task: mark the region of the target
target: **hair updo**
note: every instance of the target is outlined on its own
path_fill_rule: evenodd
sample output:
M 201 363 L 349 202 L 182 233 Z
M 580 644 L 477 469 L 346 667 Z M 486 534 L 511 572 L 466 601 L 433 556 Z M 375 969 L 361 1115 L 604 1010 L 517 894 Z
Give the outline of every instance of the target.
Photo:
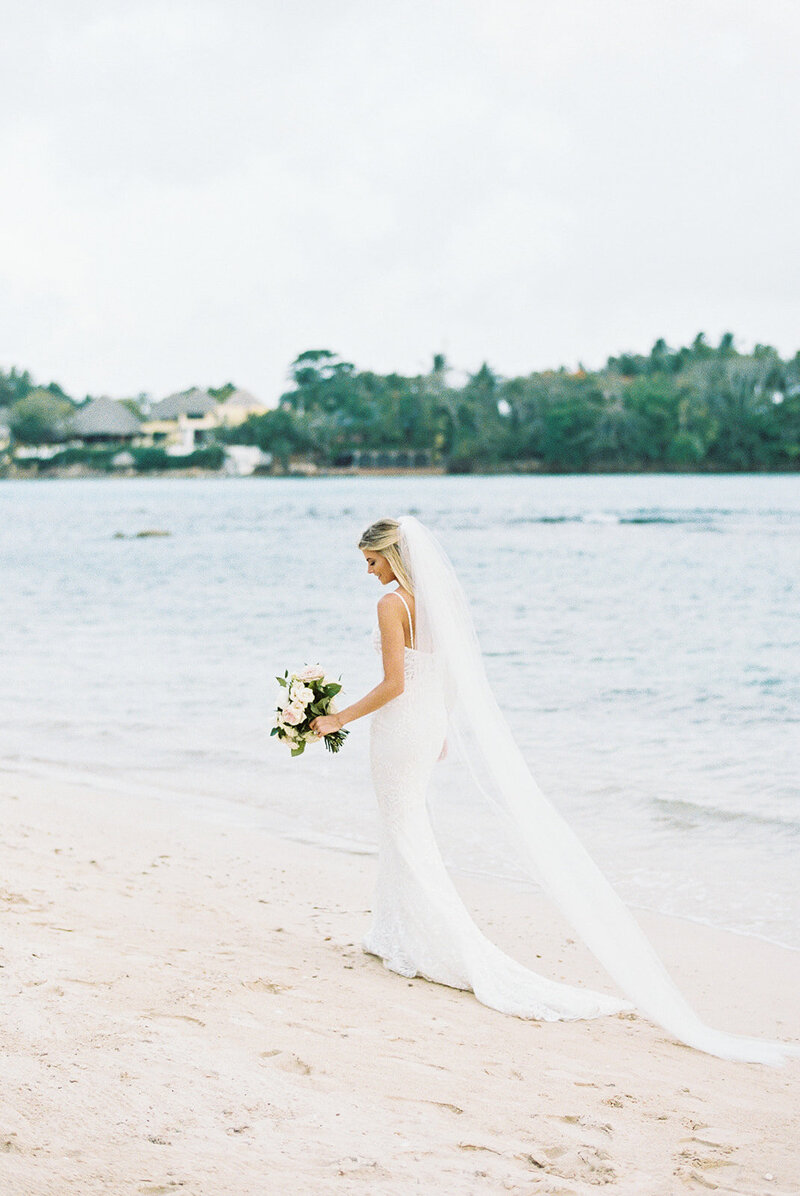
M 395 519 L 385 518 L 377 521 L 368 527 L 360 539 L 358 547 L 363 550 L 371 550 L 384 556 L 401 586 L 413 596 L 414 588 L 410 571 L 400 549 L 400 525 Z

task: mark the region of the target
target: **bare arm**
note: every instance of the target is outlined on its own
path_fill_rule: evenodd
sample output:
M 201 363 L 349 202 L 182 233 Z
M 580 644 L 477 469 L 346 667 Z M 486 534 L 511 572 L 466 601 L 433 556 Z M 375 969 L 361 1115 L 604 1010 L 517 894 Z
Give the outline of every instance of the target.
M 381 682 L 363 697 L 337 714 L 318 717 L 311 724 L 312 728 L 320 734 L 325 735 L 340 729 L 346 724 L 373 712 L 404 692 L 404 662 L 405 638 L 399 602 L 386 595 L 378 603 L 378 618 L 381 640 L 384 676 Z

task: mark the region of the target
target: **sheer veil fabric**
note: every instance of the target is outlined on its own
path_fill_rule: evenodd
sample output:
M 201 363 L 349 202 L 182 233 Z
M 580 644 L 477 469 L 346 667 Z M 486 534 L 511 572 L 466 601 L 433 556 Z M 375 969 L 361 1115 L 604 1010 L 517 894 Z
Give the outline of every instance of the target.
M 683 1043 L 724 1059 L 779 1065 L 789 1056 L 800 1057 L 800 1046 L 727 1034 L 704 1024 L 677 989 L 641 928 L 560 814 L 540 790 L 523 757 L 490 688 L 469 609 L 454 570 L 436 538 L 413 515 L 399 518 L 401 551 L 414 585 L 417 651 L 431 654 L 442 676 L 448 713 L 448 730 L 479 789 L 511 827 L 533 875 L 631 1002 L 645 1015 Z

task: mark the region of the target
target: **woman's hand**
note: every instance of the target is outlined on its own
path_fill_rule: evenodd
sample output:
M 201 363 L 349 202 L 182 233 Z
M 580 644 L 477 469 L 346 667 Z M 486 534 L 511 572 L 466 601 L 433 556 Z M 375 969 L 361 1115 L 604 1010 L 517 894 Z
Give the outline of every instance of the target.
M 334 714 L 333 715 L 321 716 L 316 717 L 310 725 L 312 730 L 316 733 L 324 737 L 336 731 L 341 730 L 344 724 L 340 714 Z

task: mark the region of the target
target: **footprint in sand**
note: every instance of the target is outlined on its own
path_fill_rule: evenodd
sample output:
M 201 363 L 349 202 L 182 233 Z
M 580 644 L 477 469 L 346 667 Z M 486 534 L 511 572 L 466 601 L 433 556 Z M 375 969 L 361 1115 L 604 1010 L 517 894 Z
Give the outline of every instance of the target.
M 272 1061 L 273 1065 L 284 1071 L 302 1075 L 312 1075 L 312 1067 L 295 1054 L 278 1050 L 260 1052 L 260 1059 Z
M 378 1160 L 368 1160 L 354 1155 L 346 1158 L 338 1160 L 335 1165 L 338 1176 L 356 1179 L 366 1178 L 371 1181 L 378 1179 L 391 1179 L 391 1173 Z
M 534 1150 L 532 1159 L 538 1167 L 559 1178 L 570 1180 L 580 1180 L 587 1184 L 602 1185 L 613 1183 L 617 1178 L 608 1153 L 603 1146 L 613 1135 L 612 1127 L 605 1123 L 598 1123 L 577 1115 L 565 1115 L 547 1120 L 557 1121 L 561 1127 L 559 1134 L 561 1141 L 548 1146 L 541 1146 Z
M 152 1011 L 152 1012 L 141 1014 L 140 1017 L 146 1019 L 156 1019 L 179 1020 L 195 1024 L 204 1027 L 206 1023 L 194 1016 L 168 1012 Z
M 276 994 L 288 991 L 289 987 L 276 982 L 260 978 L 250 980 L 244 980 L 241 982 L 244 987 L 251 991 L 272 993 Z
M 388 1098 L 395 1101 L 400 1101 L 415 1104 L 423 1103 L 432 1105 L 443 1109 L 453 1114 L 460 1115 L 464 1113 L 464 1109 L 453 1103 L 420 1097 L 404 1096 L 393 1094 Z M 386 1058 L 395 1058 L 400 1059 L 404 1057 L 400 1056 L 383 1056 Z
M 700 1133 L 680 1140 L 684 1148 L 679 1152 L 677 1165 L 674 1174 L 684 1184 L 690 1188 L 716 1189 L 719 1185 L 711 1173 L 718 1172 L 720 1168 L 738 1168 L 736 1161 L 728 1156 L 733 1154 L 736 1148 L 725 1141 L 725 1135 L 717 1132 L 708 1126 L 699 1127 Z M 720 1176 L 720 1181 L 724 1182 L 726 1188 L 731 1177 L 729 1171 L 724 1178 Z

